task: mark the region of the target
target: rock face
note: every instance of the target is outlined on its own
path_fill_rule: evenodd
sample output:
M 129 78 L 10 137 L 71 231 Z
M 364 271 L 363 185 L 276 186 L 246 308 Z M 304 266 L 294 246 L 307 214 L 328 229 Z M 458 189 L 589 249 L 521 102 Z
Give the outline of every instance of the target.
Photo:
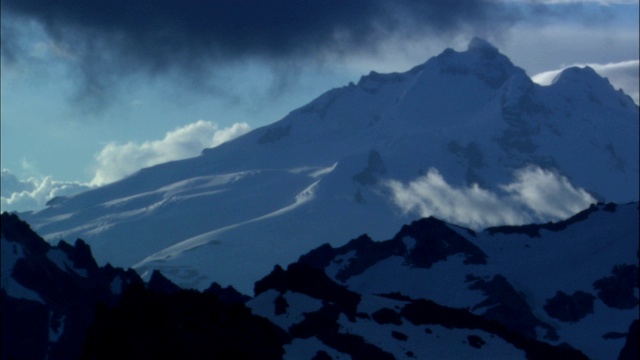
M 593 284 L 594 288 L 598 290 L 598 297 L 608 306 L 612 308 L 623 309 L 631 309 L 637 307 L 638 303 L 637 291 L 638 285 L 638 264 L 621 264 L 613 267 L 612 272 L 613 276 L 608 276 L 598 280 Z
M 355 84 L 333 89 L 276 122 L 217 147 L 204 150 L 200 157 L 162 164 L 141 171 L 121 181 L 71 197 L 55 199 L 45 210 L 23 216 L 47 241 L 82 238 L 90 245 L 99 264 L 134 268 L 147 279 L 157 269 L 177 285 L 205 290 L 214 281 L 249 293 L 256 282 L 276 264 L 285 265 L 326 242 L 337 247 L 366 232 L 373 239 L 390 239 L 401 226 L 428 215 L 478 231 L 489 226 L 540 223 L 565 219 L 598 201 L 638 202 L 638 108 L 630 98 L 615 89 L 591 69 L 568 68 L 550 86 L 539 86 L 494 46 L 475 38 L 465 51 L 447 50 L 404 73 L 381 74 L 372 71 Z M 450 253 L 446 246 L 432 259 L 415 260 L 429 262 Z M 470 262 L 480 259 L 466 250 Z
M 127 287 L 117 306 L 109 308 L 104 306 L 98 307 L 95 322 L 89 330 L 84 349 L 83 359 L 121 359 L 142 357 L 153 359 L 281 359 L 284 352 L 282 346 L 289 336 L 265 319 L 254 316 L 248 308 L 241 303 L 226 303 L 212 293 L 201 293 L 194 291 L 156 292 L 138 284 Z
M 1 314 L 2 336 L 2 359 L 46 359 L 209 358 L 280 359 L 283 353 L 282 346 L 288 336 L 266 320 L 252 315 L 243 302 L 247 299 L 232 288 L 222 288 L 217 284 L 212 284 L 211 289 L 202 293 L 184 290 L 172 283 L 158 272 L 154 273 L 149 283 L 145 284 L 135 271 L 97 265 L 88 246 L 80 239 L 72 246 L 62 241 L 56 246 L 49 245 L 16 216 L 3 213 L 1 219 L 2 253 L 2 301 Z M 254 345 L 247 347 L 245 341 Z
M 135 271 L 118 269 L 108 266 L 98 267 L 88 246 L 80 239 L 72 246 L 62 241 L 56 246 L 51 246 L 32 231 L 27 224 L 18 219 L 17 216 L 3 213 L 2 221 L 2 358 L 45 358 L 45 354 L 52 359 L 70 359 L 79 358 L 82 350 L 81 344 L 85 341 L 87 328 L 94 322 L 96 304 L 100 303 L 109 306 L 116 303 L 120 293 L 127 284 L 142 282 Z
M 594 302 L 595 298 L 592 294 L 581 291 L 576 291 L 571 296 L 559 290 L 554 297 L 547 300 L 544 309 L 549 316 L 565 322 L 577 322 L 589 314 L 592 314 L 594 310 Z

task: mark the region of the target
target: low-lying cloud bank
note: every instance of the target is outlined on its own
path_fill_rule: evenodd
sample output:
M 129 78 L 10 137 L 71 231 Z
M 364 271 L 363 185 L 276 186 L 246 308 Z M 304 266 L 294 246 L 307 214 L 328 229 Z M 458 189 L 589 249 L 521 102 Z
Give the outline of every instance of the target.
M 640 76 L 640 60 L 631 60 L 622 62 L 603 64 L 592 63 L 584 64 L 574 64 L 560 69 L 543 72 L 532 76 L 533 81 L 541 85 L 547 85 L 551 84 L 558 74 L 562 72 L 566 68 L 574 66 L 581 67 L 589 66 L 602 76 L 608 78 L 611 84 L 617 89 L 621 89 L 634 100 L 635 104 L 640 104 L 640 92 L 639 88 Z
M 251 127 L 246 123 L 236 123 L 228 127 L 220 129 L 216 123 L 200 120 L 196 122 L 166 133 L 162 140 L 148 141 L 142 143 L 130 142 L 123 144 L 110 143 L 105 146 L 96 157 L 95 175 L 91 184 L 98 186 L 119 180 L 143 168 L 170 161 L 198 156 L 203 149 L 214 147 L 248 132 Z
M 392 194 L 392 201 L 405 213 L 415 213 L 421 217 L 434 216 L 446 221 L 479 230 L 486 227 L 505 224 L 514 225 L 565 219 L 586 208 L 596 200 L 583 189 L 574 187 L 564 176 L 534 166 L 515 171 L 513 182 L 499 186 L 498 192 L 484 189 L 475 184 L 468 187 L 454 187 L 449 185 L 437 169 L 431 168 L 427 174 L 406 184 L 393 180 L 386 183 Z
M 0 206 L 2 211 L 16 211 L 20 212 L 40 209 L 45 207 L 46 203 L 55 197 L 72 195 L 92 188 L 89 184 L 85 184 L 78 182 L 72 182 L 56 181 L 50 175 L 41 180 L 33 177 L 26 180 L 20 180 L 7 169 L 2 169 L 1 176 L 1 191 Z
M 95 174 L 93 180 L 89 183 L 56 181 L 50 176 L 39 178 L 32 177 L 26 180 L 18 179 L 9 169 L 2 169 L 1 211 L 16 211 L 20 212 L 44 209 L 47 202 L 57 196 L 69 196 L 99 186 L 119 180 L 143 168 L 170 161 L 193 157 L 199 155 L 203 149 L 217 146 L 235 138 L 249 131 L 251 127 L 246 123 L 237 123 L 225 128 L 220 128 L 213 122 L 201 120 L 166 133 L 164 139 L 139 143 L 131 142 L 124 144 L 108 143 L 96 156 Z

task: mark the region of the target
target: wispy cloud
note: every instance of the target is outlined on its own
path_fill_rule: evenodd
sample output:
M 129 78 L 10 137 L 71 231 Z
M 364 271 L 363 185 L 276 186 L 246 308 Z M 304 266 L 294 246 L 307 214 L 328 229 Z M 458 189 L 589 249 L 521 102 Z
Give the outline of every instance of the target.
M 203 149 L 217 146 L 249 131 L 251 127 L 246 123 L 236 123 L 228 127 L 220 129 L 216 123 L 200 120 L 196 122 L 166 133 L 162 140 L 148 141 L 142 143 L 130 142 L 125 144 L 109 143 L 100 151 L 96 158 L 95 175 L 91 183 L 95 185 L 103 185 L 118 180 L 143 168 L 162 163 L 197 156 Z
M 415 213 L 421 217 L 434 216 L 453 223 L 477 229 L 495 225 L 522 224 L 538 221 L 556 220 L 568 217 L 587 207 L 596 200 L 584 190 L 574 188 L 565 177 L 548 170 L 544 170 L 536 167 L 528 167 L 514 172 L 514 182 L 500 186 L 498 191 L 492 191 L 482 188 L 476 184 L 466 187 L 455 187 L 449 184 L 435 168 L 430 169 L 427 174 L 406 184 L 393 180 L 386 183 L 392 194 L 392 201 L 405 213 Z
M 1 185 L 2 191 L 0 201 L 2 211 L 26 211 L 43 209 L 48 201 L 58 196 L 66 196 L 75 194 L 90 189 L 89 184 L 85 184 L 78 182 L 72 182 L 56 181 L 50 176 L 40 179 L 32 177 L 26 180 L 19 180 L 9 169 L 2 169 L 1 178 Z
M 611 84 L 617 89 L 621 89 L 634 100 L 635 104 L 640 104 L 640 93 L 639 89 L 640 77 L 640 60 L 631 60 L 620 62 L 603 64 L 593 63 L 587 63 L 575 64 L 558 69 L 544 72 L 532 76 L 532 80 L 537 83 L 543 85 L 547 85 L 551 84 L 558 74 L 559 74 L 565 69 L 572 66 L 583 67 L 588 66 L 592 68 L 602 76 L 608 78 Z
M 567 178 L 549 170 L 544 170 L 538 167 L 528 167 L 515 172 L 515 181 L 502 187 L 509 195 L 509 200 L 523 205 L 534 214 L 535 220 L 541 220 L 562 219 L 574 214 L 584 209 L 597 200 L 581 188 L 576 188 L 571 184 Z

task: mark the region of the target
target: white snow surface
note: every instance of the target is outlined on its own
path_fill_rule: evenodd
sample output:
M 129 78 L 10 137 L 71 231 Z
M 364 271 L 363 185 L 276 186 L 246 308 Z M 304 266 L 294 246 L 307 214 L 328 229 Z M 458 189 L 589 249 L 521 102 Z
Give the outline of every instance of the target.
M 125 285 L 121 277 L 116 275 L 110 284 L 110 288 L 112 293 L 116 295 L 122 293 L 124 285 Z
M 6 291 L 7 295 L 19 299 L 24 299 L 44 303 L 44 302 L 38 293 L 25 287 L 14 279 L 12 275 L 13 268 L 18 260 L 24 257 L 24 250 L 21 244 L 8 241 L 2 235 L 0 248 L 1 250 L 1 271 L 1 288 Z
M 59 249 L 52 248 L 47 251 L 47 256 L 57 267 L 66 272 L 72 271 L 79 275 L 83 277 L 88 277 L 87 270 L 83 269 L 79 269 L 75 267 L 72 261 L 70 260 L 65 252 Z
M 293 339 L 291 344 L 284 345 L 285 354 L 282 359 L 289 360 L 312 359 L 320 351 L 326 352 L 332 359 L 339 360 L 352 360 L 351 356 L 337 351 L 334 349 L 327 346 L 315 337 L 306 338 L 306 339 L 297 338 Z
M 505 276 L 515 289 L 524 293 L 528 303 L 533 309 L 536 316 L 546 322 L 559 325 L 560 342 L 564 341 L 581 350 L 591 358 L 608 359 L 617 357 L 623 344 L 625 339 L 615 340 L 602 338 L 605 332 L 613 331 L 625 334 L 632 320 L 638 318 L 638 307 L 628 310 L 612 309 L 604 305 L 600 300 L 596 300 L 594 313 L 575 323 L 560 323 L 546 314 L 542 306 L 560 290 L 570 295 L 579 290 L 597 295 L 592 285 L 598 279 L 611 275 L 611 271 L 616 264 L 638 264 L 638 240 L 640 236 L 638 228 L 638 203 L 627 205 L 619 205 L 615 213 L 601 210 L 589 217 L 590 221 L 580 222 L 560 232 L 541 230 L 541 238 L 530 238 L 526 235 L 512 236 L 480 234 L 477 244 L 490 256 L 488 270 Z M 604 326 L 610 327 L 603 331 Z
M 582 351 L 589 357 L 595 359 L 617 358 L 625 339 L 605 339 L 601 336 L 608 332 L 626 333 L 631 322 L 638 317 L 638 307 L 626 310 L 609 308 L 597 297 L 594 304 L 594 312 L 574 323 L 562 322 L 549 316 L 542 306 L 559 291 L 570 295 L 577 291 L 583 291 L 598 297 L 592 283 L 602 278 L 610 276 L 614 266 L 624 264 L 629 265 L 638 264 L 638 240 L 640 236 L 638 224 L 638 203 L 618 205 L 613 212 L 605 210 L 603 204 L 585 220 L 572 223 L 560 231 L 540 230 L 540 237 L 534 237 L 524 234 L 507 234 L 484 231 L 473 236 L 457 227 L 449 227 L 480 248 L 487 256 L 487 265 L 463 264 L 464 257 L 459 254 L 450 256 L 446 260 L 437 262 L 428 269 L 412 267 L 401 256 L 392 256 L 369 267 L 362 273 L 348 278 L 343 284 L 359 294 L 379 294 L 397 292 L 415 299 L 424 298 L 449 307 L 472 309 L 474 313 L 481 315 L 487 308 L 472 308 L 487 298 L 483 291 L 470 289 L 471 282 L 466 280 L 467 274 L 489 281 L 496 275 L 504 276 L 517 292 L 523 294 L 534 315 L 540 320 L 553 326 L 558 332 L 559 340 L 550 342 L 556 345 L 565 342 Z M 353 250 L 345 255 L 339 256 L 326 269 L 326 273 L 336 281 L 340 283 L 336 276 L 338 270 L 357 258 Z M 375 304 L 363 296 L 362 311 L 369 312 L 375 311 Z M 378 307 L 392 307 L 393 300 L 374 298 L 376 302 L 385 302 Z M 373 335 L 392 341 L 381 334 Z M 486 342 L 487 336 L 481 336 Z
M 463 265 L 464 258 L 460 256 L 452 256 L 446 261 L 438 262 L 428 269 L 407 267 L 403 258 L 394 256 L 380 262 L 372 266 L 364 273 L 348 279 L 346 285 L 351 289 L 359 293 L 376 294 L 398 292 L 416 299 L 420 298 L 429 299 L 437 303 L 453 307 L 462 308 L 470 307 L 482 301 L 485 297 L 477 291 L 468 289 L 469 284 L 465 280 L 467 274 L 484 274 L 484 269 L 482 265 Z
M 322 306 L 322 301 L 303 294 L 288 291 L 282 295 L 287 302 L 288 306 L 284 314 L 276 315 L 274 302 L 280 293 L 275 290 L 271 289 L 248 301 L 247 306 L 251 309 L 254 314 L 264 317 L 268 319 L 283 329 L 288 331 L 291 326 L 304 320 L 304 314 L 318 311 Z
M 388 324 L 380 325 L 371 320 L 358 319 L 354 322 L 350 322 L 345 315 L 341 315 L 339 321 L 342 333 L 349 333 L 361 336 L 374 345 L 394 355 L 395 359 L 526 359 L 526 354 L 521 350 L 516 348 L 499 337 L 481 330 L 459 329 L 449 329 L 439 325 L 414 325 L 406 321 L 401 325 Z M 486 343 L 480 348 L 474 348 L 467 343 L 470 335 L 479 337 Z M 407 341 L 401 341 L 391 336 L 393 330 L 408 336 Z M 426 332 L 427 327 L 432 333 Z M 407 355 L 410 351 L 412 356 Z
M 603 79 L 585 69 L 568 69 L 550 86 L 537 85 L 493 47 L 470 45 L 468 52 L 448 50 L 405 73 L 381 74 L 373 72 L 358 82 L 326 93 L 276 122 L 204 152 L 199 157 L 152 166 L 120 181 L 70 197 L 54 198 L 45 209 L 22 217 L 49 241 L 84 239 L 90 245 L 98 263 L 137 268 L 140 274 L 156 268 L 181 286 L 205 289 L 213 280 L 250 294 L 254 283 L 276 264 L 286 265 L 304 253 L 324 243 L 339 245 L 366 232 L 374 239 L 389 239 L 401 225 L 421 216 L 432 215 L 457 224 L 481 228 L 491 225 L 540 222 L 564 218 L 598 200 L 622 202 L 638 201 L 638 105 Z
M 370 315 L 385 307 L 399 312 L 409 301 L 386 298 L 378 294 L 396 292 L 413 299 L 424 298 L 449 307 L 470 309 L 475 314 L 482 315 L 488 307 L 475 307 L 487 298 L 485 291 L 469 289 L 473 282 L 468 279 L 467 274 L 488 281 L 498 275 L 503 276 L 524 299 L 537 319 L 552 326 L 558 332 L 559 340 L 544 339 L 546 332 L 541 326 L 537 326 L 538 340 L 557 345 L 567 343 L 593 359 L 616 359 L 624 345 L 626 338 L 605 339 L 603 335 L 610 332 L 625 334 L 633 320 L 638 319 L 638 306 L 626 310 L 608 307 L 598 297 L 592 283 L 610 275 L 614 266 L 624 264 L 638 264 L 638 203 L 616 205 L 615 210 L 602 204 L 590 211 L 587 217 L 568 224 L 560 231 L 540 230 L 539 236 L 530 236 L 524 233 L 506 234 L 487 230 L 475 234 L 456 226 L 448 227 L 480 248 L 488 256 L 486 265 L 464 264 L 464 256 L 456 254 L 435 263 L 428 269 L 412 266 L 400 255 L 391 256 L 368 267 L 365 271 L 341 282 L 348 288 L 362 296 L 356 312 Z M 366 341 L 392 354 L 398 359 L 485 359 L 525 359 L 525 353 L 497 336 L 477 329 L 451 329 L 437 325 L 414 325 L 402 317 L 401 324 L 380 324 L 369 318 L 358 316 L 352 321 L 342 314 L 339 319 L 340 333 L 362 336 Z M 268 290 L 247 303 L 255 313 L 268 318 L 285 329 L 303 320 L 304 314 L 319 310 L 322 303 L 305 295 L 288 292 L 284 294 L 288 304 L 288 313 L 276 316 L 274 302 L 280 293 L 275 290 Z M 543 307 L 559 290 L 569 295 L 579 290 L 595 296 L 593 312 L 574 322 L 564 322 L 549 316 Z M 320 350 L 329 351 L 316 338 L 303 340 L 297 339 L 286 347 L 288 358 L 308 358 Z M 339 271 L 358 259 L 358 251 L 350 250 L 334 257 L 325 268 L 327 275 L 340 283 L 336 276 Z M 485 342 L 479 349 L 469 345 L 469 336 L 478 336 Z M 419 240 L 408 236 L 399 239 L 410 249 L 414 248 Z M 394 331 L 406 335 L 406 341 L 391 335 Z M 638 296 L 637 287 L 633 293 Z
M 62 334 L 63 334 L 66 320 L 66 316 L 62 316 L 59 327 L 55 330 L 50 324 L 49 333 L 49 341 L 50 343 L 54 343 L 58 341 Z M 50 323 L 52 322 L 53 316 L 53 312 L 50 312 Z

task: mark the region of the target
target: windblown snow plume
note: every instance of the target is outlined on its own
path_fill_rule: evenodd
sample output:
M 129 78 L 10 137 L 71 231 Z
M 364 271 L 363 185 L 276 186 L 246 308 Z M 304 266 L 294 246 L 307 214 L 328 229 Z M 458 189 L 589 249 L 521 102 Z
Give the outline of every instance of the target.
M 435 216 L 450 222 L 477 229 L 495 225 L 516 225 L 531 222 L 556 220 L 568 217 L 597 201 L 584 190 L 574 188 L 567 178 L 551 171 L 535 167 L 528 167 L 514 172 L 514 182 L 500 186 L 501 191 L 495 192 L 481 188 L 477 183 L 467 187 L 456 188 L 447 183 L 437 169 L 431 168 L 427 174 L 406 184 L 393 180 L 386 183 L 392 192 L 392 201 L 405 213 L 416 213 L 423 217 Z
M 571 66 L 583 67 L 588 66 L 592 68 L 599 74 L 604 77 L 608 78 L 613 86 L 622 90 L 633 99 L 636 104 L 640 104 L 640 92 L 638 82 L 640 78 L 639 74 L 640 64 L 640 60 L 630 60 L 615 63 L 601 64 L 594 63 L 582 64 L 574 64 Z M 550 85 L 557 76 L 564 70 L 570 66 L 564 68 L 543 72 L 532 76 L 533 81 L 541 85 Z

